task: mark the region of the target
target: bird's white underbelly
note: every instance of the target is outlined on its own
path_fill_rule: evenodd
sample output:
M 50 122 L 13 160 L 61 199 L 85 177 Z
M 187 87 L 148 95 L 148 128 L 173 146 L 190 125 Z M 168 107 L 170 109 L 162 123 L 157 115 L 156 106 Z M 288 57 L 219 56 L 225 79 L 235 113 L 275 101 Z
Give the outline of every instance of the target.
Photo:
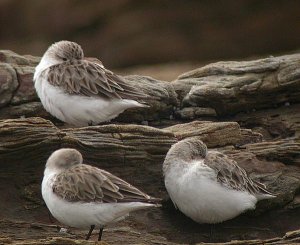
M 94 125 L 103 122 L 108 121 L 116 117 L 125 110 L 129 108 L 136 107 L 142 107 L 145 106 L 136 101 L 124 99 L 106 100 L 99 97 L 90 97 L 78 95 L 70 95 L 65 93 L 57 87 L 50 84 L 45 80 L 44 81 L 41 77 L 35 80 L 35 87 L 38 95 L 45 109 L 51 114 L 61 120 L 70 124 L 78 126 L 86 126 L 90 124 Z
M 254 209 L 257 199 L 252 195 L 247 192 L 238 191 L 226 188 L 217 182 L 216 173 L 210 168 L 203 164 L 198 163 L 187 169 L 183 170 L 175 166 L 169 170 L 165 177 L 165 184 L 168 192 L 172 200 L 178 208 L 180 210 L 186 215 L 198 223 L 219 223 L 233 218 L 249 209 Z M 200 171 L 196 171 L 196 168 L 202 168 L 202 174 Z
M 97 227 L 102 227 L 107 224 L 115 222 L 120 220 L 126 217 L 128 213 L 132 211 L 150 207 L 155 206 L 154 204 L 151 204 L 139 202 L 117 203 L 96 203 L 68 202 L 59 197 L 52 191 L 51 184 L 49 184 L 49 180 L 52 176 L 47 176 L 43 178 L 42 187 L 42 195 L 45 202 L 49 210 L 54 217 L 61 223 L 69 226 L 78 228 L 89 229 L 91 225 L 95 225 Z

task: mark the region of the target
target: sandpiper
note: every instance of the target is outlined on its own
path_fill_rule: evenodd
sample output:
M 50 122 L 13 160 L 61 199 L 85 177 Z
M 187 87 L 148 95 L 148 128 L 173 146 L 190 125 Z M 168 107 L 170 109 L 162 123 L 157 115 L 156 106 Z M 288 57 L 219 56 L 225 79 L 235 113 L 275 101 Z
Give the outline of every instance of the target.
M 85 59 L 81 46 L 74 42 L 68 41 L 60 41 L 51 45 L 45 53 L 35 70 L 34 79 L 34 85 L 38 95 L 45 109 L 51 114 L 62 121 L 77 126 L 81 126 L 94 125 L 111 120 L 127 109 L 135 107 L 149 107 L 141 101 L 149 97 L 143 92 L 130 84 L 125 80 L 104 67 L 102 63 L 96 59 Z
M 123 180 L 104 170 L 89 165 L 83 164 L 83 158 L 80 152 L 74 149 L 67 148 L 63 148 L 54 152 L 48 159 L 46 164 L 42 186 L 42 195 L 45 202 L 52 215 L 59 221 L 64 224 L 73 227 L 85 229 L 89 229 L 86 240 L 90 238 L 92 232 L 95 227 L 100 228 L 99 232 L 98 241 L 100 241 L 103 229 L 106 225 L 123 219 L 132 211 L 159 206 L 160 199 L 151 197 Z
M 267 190 L 264 185 L 250 178 L 245 171 L 245 170 L 238 166 L 236 162 L 220 152 L 207 150 L 206 145 L 197 137 L 192 137 L 183 140 L 173 145 L 167 154 L 163 166 L 163 170 L 165 181 L 165 185 L 170 197 L 177 208 L 187 216 L 199 223 L 206 223 L 210 224 L 219 223 L 233 218 L 250 209 L 254 209 L 258 200 L 272 198 L 275 196 Z

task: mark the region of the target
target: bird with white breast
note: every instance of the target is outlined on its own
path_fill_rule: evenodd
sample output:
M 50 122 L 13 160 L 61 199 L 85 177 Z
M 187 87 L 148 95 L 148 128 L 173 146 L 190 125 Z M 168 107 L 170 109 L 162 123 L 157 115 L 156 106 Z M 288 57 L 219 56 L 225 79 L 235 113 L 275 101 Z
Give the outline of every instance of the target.
M 197 137 L 191 137 L 178 142 L 171 147 L 166 156 L 163 166 L 163 170 L 165 181 L 165 185 L 171 199 L 176 207 L 188 217 L 199 223 L 206 223 L 210 224 L 219 223 L 233 218 L 248 210 L 255 208 L 257 201 L 275 197 L 272 193 L 268 191 L 264 185 L 250 178 L 245 171 L 233 160 L 224 154 L 217 151 L 208 150 L 205 144 Z
M 43 106 L 50 114 L 64 122 L 76 126 L 83 126 L 94 125 L 111 120 L 127 109 L 137 107 L 150 107 L 144 103 L 143 99 L 150 97 L 119 76 L 104 67 L 100 61 L 85 59 L 81 46 L 74 42 L 68 41 L 60 41 L 52 44 L 44 54 L 34 73 L 34 86 Z
M 74 149 L 66 148 L 62 148 L 51 154 L 47 161 L 42 182 L 42 196 L 50 212 L 57 220 L 66 225 L 73 227 L 85 229 L 90 229 L 85 240 L 89 239 L 94 228 L 99 228 L 98 242 L 101 240 L 103 228 L 108 224 L 122 220 L 132 211 L 159 206 L 160 199 L 151 197 L 123 180 L 104 170 L 89 165 L 83 164 L 83 158 L 80 152 Z

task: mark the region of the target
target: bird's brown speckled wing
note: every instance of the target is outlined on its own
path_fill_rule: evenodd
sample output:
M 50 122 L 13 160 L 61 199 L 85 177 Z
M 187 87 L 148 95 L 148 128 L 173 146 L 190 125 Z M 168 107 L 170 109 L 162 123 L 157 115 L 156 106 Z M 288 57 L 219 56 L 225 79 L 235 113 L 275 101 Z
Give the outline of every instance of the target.
M 68 61 L 58 65 L 54 65 L 45 70 L 45 72 L 41 75 L 47 75 L 48 82 L 54 86 L 60 86 L 66 93 L 73 94 L 78 94 L 88 96 L 99 96 L 108 99 L 130 99 L 137 100 L 149 97 L 141 91 L 131 85 L 121 77 L 106 69 L 100 62 L 90 61 L 91 59 L 88 60 L 82 60 Z
M 142 202 L 157 203 L 158 199 L 149 196 L 128 183 L 106 171 L 84 164 L 80 164 L 69 169 L 57 175 L 52 185 L 53 192 L 65 200 L 72 202 L 77 202 L 81 201 L 86 202 L 99 202 L 103 203 L 120 202 Z
M 266 194 L 267 195 L 274 195 L 266 189 L 265 185 L 256 181 L 251 179 L 247 174 L 245 170 L 238 166 L 236 162 L 228 157 L 222 153 L 215 151 L 209 151 L 204 161 L 205 164 L 216 171 L 217 175 L 217 178 L 219 182 L 227 187 L 235 190 L 246 191 L 254 195 Z

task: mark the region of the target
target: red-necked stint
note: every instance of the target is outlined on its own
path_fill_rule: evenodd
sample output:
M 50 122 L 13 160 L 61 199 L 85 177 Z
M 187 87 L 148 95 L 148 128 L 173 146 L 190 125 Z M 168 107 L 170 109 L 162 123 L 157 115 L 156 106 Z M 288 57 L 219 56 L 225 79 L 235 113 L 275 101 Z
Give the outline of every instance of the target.
M 45 109 L 51 114 L 57 118 L 67 123 L 77 126 L 81 126 L 94 125 L 111 120 L 127 109 L 135 107 L 147 107 L 141 100 L 149 97 L 140 90 L 130 84 L 121 77 L 106 69 L 98 59 L 85 59 L 81 46 L 74 42 L 68 41 L 60 41 L 51 45 L 45 53 L 35 70 L 34 79 L 34 85 L 38 95 Z
M 236 162 L 220 152 L 207 150 L 206 145 L 197 137 L 192 137 L 183 140 L 173 145 L 167 154 L 163 166 L 163 170 L 165 181 L 165 185 L 170 197 L 177 208 L 187 216 L 199 223 L 207 223 L 211 224 L 218 223 L 231 219 L 250 209 L 254 209 L 258 200 L 271 198 L 275 197 L 267 190 L 264 185 L 256 181 L 252 180 L 242 168 L 238 166 Z
M 81 153 L 75 149 L 63 148 L 54 152 L 47 161 L 42 184 L 42 195 L 45 202 L 52 215 L 59 221 L 64 224 L 73 227 L 85 229 L 89 229 L 86 239 L 88 240 L 92 232 L 95 227 L 100 228 L 98 240 L 101 240 L 103 228 L 108 224 L 121 220 L 127 216 L 132 211 L 159 206 L 160 199 L 151 197 L 123 180 L 104 170 L 88 165 L 82 163 L 83 159 Z

